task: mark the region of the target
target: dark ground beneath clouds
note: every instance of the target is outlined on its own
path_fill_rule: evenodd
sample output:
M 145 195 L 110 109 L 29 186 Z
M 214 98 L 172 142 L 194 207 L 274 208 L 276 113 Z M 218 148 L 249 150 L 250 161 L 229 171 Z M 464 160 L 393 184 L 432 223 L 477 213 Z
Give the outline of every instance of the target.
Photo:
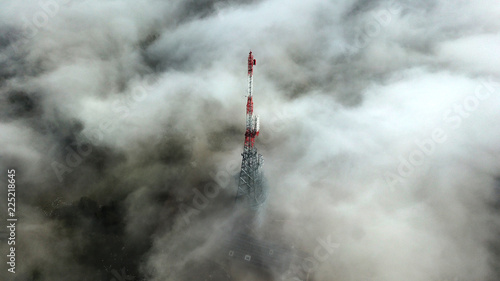
M 270 196 L 254 232 L 261 238 L 290 245 L 306 256 L 314 257 L 320 240 L 332 240 L 340 246 L 313 267 L 309 280 L 362 281 L 500 280 L 499 210 L 500 142 L 500 27 L 498 2 L 491 0 L 467 1 L 286 1 L 281 0 L 239 1 L 157 1 L 25 0 L 0 3 L 0 180 L 7 182 L 6 169 L 16 168 L 18 226 L 16 248 L 16 275 L 9 273 L 5 263 L 1 266 L 0 280 L 119 280 L 226 280 L 214 257 L 218 250 L 217 238 L 224 237 L 236 218 L 231 203 L 236 190 L 234 176 L 239 170 L 243 145 L 246 84 L 246 57 L 251 48 L 257 59 L 255 75 L 255 112 L 261 116 L 261 132 L 256 145 L 265 158 L 265 170 L 270 186 Z M 303 276 L 270 272 L 268 280 L 297 280 Z M 234 273 L 234 280 L 262 280 L 243 271 Z M 1 189 L 1 214 L 7 209 L 6 189 Z M 7 255 L 8 244 L 1 240 L 1 256 Z M 217 195 L 207 196 L 207 190 L 217 190 Z M 211 197 L 205 203 L 198 194 Z

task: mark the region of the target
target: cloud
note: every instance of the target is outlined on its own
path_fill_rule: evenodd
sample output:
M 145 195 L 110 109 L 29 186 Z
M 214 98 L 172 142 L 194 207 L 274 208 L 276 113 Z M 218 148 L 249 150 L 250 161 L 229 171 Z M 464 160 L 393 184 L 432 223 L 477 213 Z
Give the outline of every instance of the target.
M 314 265 L 308 280 L 498 280 L 498 212 L 499 140 L 500 79 L 495 54 L 498 38 L 500 12 L 493 1 L 293 1 L 273 0 L 251 1 L 134 1 L 49 0 L 37 2 L 21 1 L 1 4 L 0 45 L 1 169 L 16 168 L 18 175 L 19 257 L 17 280 L 111 280 L 118 273 L 140 280 L 182 280 L 196 266 L 202 275 L 228 274 L 239 280 L 263 279 L 245 271 L 224 272 L 216 262 L 220 242 L 237 218 L 231 206 L 241 156 L 246 88 L 246 54 L 252 49 L 257 59 L 255 75 L 255 112 L 261 116 L 261 131 L 256 145 L 265 158 L 265 171 L 271 191 L 255 235 L 273 243 L 282 242 L 313 259 Z M 264 278 L 275 280 L 305 278 L 304 264 L 297 265 L 300 277 L 274 272 Z M 324 259 L 314 256 L 325 251 L 321 240 L 338 244 Z

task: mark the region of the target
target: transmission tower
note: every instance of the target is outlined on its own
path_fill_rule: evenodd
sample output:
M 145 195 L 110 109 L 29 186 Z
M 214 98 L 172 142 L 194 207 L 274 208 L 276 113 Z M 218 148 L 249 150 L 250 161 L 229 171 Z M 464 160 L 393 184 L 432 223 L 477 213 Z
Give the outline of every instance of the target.
M 253 69 L 256 62 L 251 51 L 248 57 L 248 90 L 246 110 L 246 126 L 244 148 L 242 155 L 242 161 L 236 198 L 236 202 L 246 201 L 249 207 L 254 210 L 264 203 L 267 197 L 267 189 L 262 169 L 263 163 L 263 158 L 261 154 L 258 154 L 255 145 L 255 139 L 259 134 L 259 117 L 253 114 Z

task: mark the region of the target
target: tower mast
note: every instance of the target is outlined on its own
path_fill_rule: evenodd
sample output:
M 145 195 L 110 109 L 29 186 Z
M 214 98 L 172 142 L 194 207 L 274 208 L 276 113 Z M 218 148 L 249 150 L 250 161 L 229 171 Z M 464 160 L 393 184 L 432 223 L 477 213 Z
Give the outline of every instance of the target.
M 251 209 L 255 209 L 263 203 L 264 203 L 267 196 L 267 191 L 265 187 L 262 171 L 263 159 L 262 155 L 257 154 L 257 150 L 255 147 L 255 139 L 259 134 L 259 118 L 253 112 L 253 73 L 256 60 L 250 51 L 248 58 L 248 90 L 246 110 L 246 126 L 244 148 L 242 155 L 242 162 L 236 198 L 237 201 L 247 201 Z

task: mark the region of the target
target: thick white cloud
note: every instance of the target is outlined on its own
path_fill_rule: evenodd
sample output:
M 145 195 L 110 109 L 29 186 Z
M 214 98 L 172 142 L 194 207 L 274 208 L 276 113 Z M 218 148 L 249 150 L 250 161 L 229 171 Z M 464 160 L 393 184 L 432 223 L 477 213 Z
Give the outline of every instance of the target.
M 15 166 L 26 173 L 23 204 L 35 213 L 56 196 L 73 203 L 86 196 L 111 209 L 115 201 L 122 207 L 123 230 L 116 238 L 138 255 L 116 260 L 114 266 L 127 266 L 128 271 L 155 280 L 179 280 L 179 274 L 212 250 L 215 238 L 223 233 L 226 217 L 220 210 L 236 187 L 228 186 L 186 226 L 179 205 L 191 201 L 193 189 L 235 173 L 241 156 L 246 88 L 246 54 L 251 48 L 257 59 L 255 78 L 255 112 L 261 116 L 261 133 L 256 144 L 266 160 L 265 169 L 271 188 L 260 231 L 276 241 L 286 241 L 313 258 L 321 238 L 340 244 L 313 272 L 315 280 L 466 280 L 497 280 L 499 258 L 492 249 L 498 242 L 499 213 L 492 207 L 498 199 L 496 179 L 500 169 L 500 110 L 500 82 L 497 53 L 500 11 L 495 1 L 285 1 L 281 0 L 251 1 L 53 1 L 19 1 L 1 4 L 2 23 L 0 88 L 1 102 L 2 167 Z M 58 267 L 51 263 L 36 267 L 41 252 L 54 253 L 38 245 L 55 243 L 50 238 L 60 227 L 76 232 L 74 237 L 58 233 L 65 243 L 58 259 L 81 253 L 82 245 L 93 245 L 84 234 L 90 230 L 112 235 L 88 222 L 71 226 L 65 218 L 43 217 L 51 222 L 44 226 L 29 219 L 31 227 L 45 233 L 41 237 L 27 231 L 21 243 L 36 246 L 23 249 L 27 263 L 18 270 L 27 276 L 37 269 L 46 280 L 57 280 L 71 269 L 109 271 L 87 261 L 100 252 L 93 248 L 79 257 L 82 261 Z M 68 164 L 68 155 L 90 139 L 93 145 L 91 153 L 60 178 L 52 163 Z M 83 275 L 75 273 L 73 280 L 85 280 Z M 80 202 L 80 209 L 91 208 Z M 41 184 L 35 179 L 43 174 Z

